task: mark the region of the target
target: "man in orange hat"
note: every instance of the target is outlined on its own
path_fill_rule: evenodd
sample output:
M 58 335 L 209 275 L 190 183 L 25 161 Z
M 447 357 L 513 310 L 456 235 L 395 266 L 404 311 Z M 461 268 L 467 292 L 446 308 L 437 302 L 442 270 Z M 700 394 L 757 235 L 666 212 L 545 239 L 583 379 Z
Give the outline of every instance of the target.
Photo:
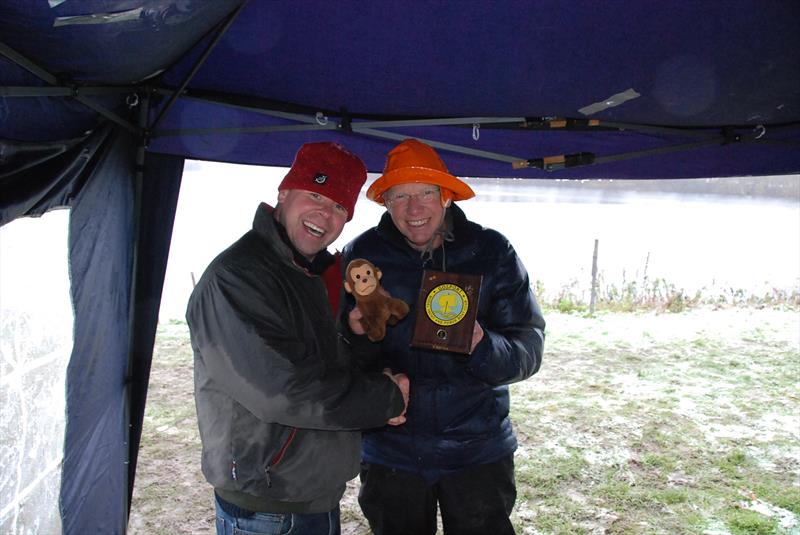
M 257 209 L 252 229 L 210 263 L 190 297 L 186 316 L 194 354 L 195 398 L 202 445 L 202 470 L 215 492 L 217 534 L 268 533 L 339 534 L 339 504 L 346 482 L 357 475 L 360 459 L 360 429 L 402 422 L 408 395 L 408 378 L 388 373 L 365 374 L 350 365 L 349 355 L 337 351 L 337 333 L 322 275 L 336 260 L 326 249 L 352 217 L 357 196 L 367 177 L 363 161 L 336 143 L 307 143 L 300 148 L 288 173 L 279 186 L 278 203 L 274 209 L 263 202 Z M 338 296 L 340 280 L 336 272 Z
M 389 152 L 383 175 L 368 188 L 367 197 L 387 208 L 378 225 L 355 238 L 343 251 L 343 265 L 356 258 L 366 258 L 382 271 L 381 284 L 388 293 L 407 302 L 412 307 L 405 319 L 387 329 L 386 337 L 376 344 L 368 341 L 360 324 L 361 313 L 350 301 L 340 312 L 345 335 L 362 358 L 377 370 L 387 367 L 407 375 L 412 385 L 405 426 L 370 429 L 364 433 L 359 503 L 375 535 L 413 534 L 425 535 L 437 532 L 437 506 L 441 513 L 445 534 L 514 534 L 509 517 L 516 498 L 513 454 L 518 444 L 509 419 L 509 384 L 526 379 L 538 371 L 542 358 L 545 322 L 531 289 L 529 276 L 508 240 L 499 233 L 470 221 L 455 203 L 475 196 L 471 187 L 451 174 L 433 147 L 409 138 Z M 411 347 L 423 271 L 428 270 L 483 276 L 470 354 Z

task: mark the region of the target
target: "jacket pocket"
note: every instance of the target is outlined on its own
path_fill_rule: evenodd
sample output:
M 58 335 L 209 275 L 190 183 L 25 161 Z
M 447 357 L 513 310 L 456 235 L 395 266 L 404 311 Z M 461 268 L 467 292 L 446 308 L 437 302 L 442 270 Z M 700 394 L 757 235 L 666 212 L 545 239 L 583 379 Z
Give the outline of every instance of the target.
M 279 443 L 281 444 L 277 452 L 269 460 L 264 470 L 268 488 L 272 488 L 271 471 L 274 467 L 278 466 L 284 457 L 288 449 L 295 437 L 297 432 L 297 428 L 286 427 L 280 437 Z

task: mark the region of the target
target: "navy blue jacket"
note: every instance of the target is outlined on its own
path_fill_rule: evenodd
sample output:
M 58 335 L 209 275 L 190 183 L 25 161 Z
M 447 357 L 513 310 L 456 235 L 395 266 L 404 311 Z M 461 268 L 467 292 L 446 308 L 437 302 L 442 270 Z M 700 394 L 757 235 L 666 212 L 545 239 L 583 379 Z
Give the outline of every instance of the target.
M 346 246 L 343 252 L 343 266 L 354 258 L 367 258 L 382 271 L 381 284 L 392 296 L 406 301 L 411 308 L 406 318 L 388 330 L 383 342 L 370 343 L 365 336 L 357 337 L 347 329 L 347 315 L 354 305 L 351 295 L 341 311 L 340 323 L 357 351 L 369 366 L 379 369 L 387 367 L 410 376 L 411 392 L 406 424 L 395 427 L 387 426 L 364 433 L 364 460 L 421 474 L 431 483 L 441 475 L 470 465 L 494 462 L 512 453 L 518 445 L 509 418 L 509 384 L 526 379 L 539 370 L 542 358 L 545 322 L 531 289 L 528 274 L 508 240 L 498 232 L 468 221 L 462 210 L 454 205 L 448 209 L 454 240 L 445 242 L 426 260 L 406 243 L 387 212 L 376 227 L 366 231 Z M 414 328 L 418 295 L 424 269 L 483 275 L 477 319 L 486 334 L 470 355 L 409 347 Z

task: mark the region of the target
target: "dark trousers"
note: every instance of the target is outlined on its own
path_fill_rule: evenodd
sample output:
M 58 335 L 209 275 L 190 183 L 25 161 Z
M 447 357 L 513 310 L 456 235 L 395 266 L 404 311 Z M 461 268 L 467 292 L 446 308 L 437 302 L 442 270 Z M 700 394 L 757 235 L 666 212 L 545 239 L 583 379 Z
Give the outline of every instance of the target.
M 377 464 L 361 463 L 359 503 L 374 535 L 434 535 L 437 530 L 437 502 L 441 513 L 445 535 L 500 535 L 515 534 L 509 518 L 516 498 L 513 455 L 495 463 L 473 466 L 443 477 L 433 485 L 428 485 L 422 477 L 416 474 L 393 469 Z

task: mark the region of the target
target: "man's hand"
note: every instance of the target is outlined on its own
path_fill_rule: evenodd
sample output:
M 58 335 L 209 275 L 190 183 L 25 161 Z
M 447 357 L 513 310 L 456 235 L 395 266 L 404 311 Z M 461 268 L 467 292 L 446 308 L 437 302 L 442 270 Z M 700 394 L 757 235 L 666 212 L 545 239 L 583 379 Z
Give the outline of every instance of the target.
M 391 369 L 386 368 L 382 371 L 386 375 L 394 382 L 401 391 L 405 405 L 403 412 L 400 415 L 388 420 L 386 424 L 396 426 L 405 423 L 406 419 L 406 413 L 409 400 L 409 395 L 410 383 L 408 377 L 404 374 L 392 374 Z
M 471 345 L 470 352 L 471 355 L 475 348 L 480 342 L 484 336 L 484 331 L 478 322 L 476 321 L 474 325 Z
M 363 326 L 359 320 L 364 316 L 357 306 L 350 311 L 348 318 L 348 322 L 350 329 L 354 334 L 359 335 L 364 335 L 366 332 Z

